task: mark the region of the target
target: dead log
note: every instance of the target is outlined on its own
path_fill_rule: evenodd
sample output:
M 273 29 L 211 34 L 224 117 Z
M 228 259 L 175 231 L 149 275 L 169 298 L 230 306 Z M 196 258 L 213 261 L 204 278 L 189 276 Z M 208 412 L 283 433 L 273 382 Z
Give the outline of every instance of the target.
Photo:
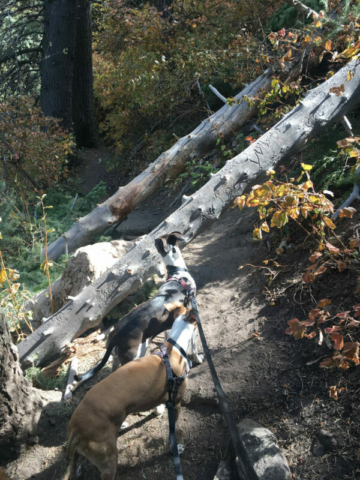
M 49 258 L 55 260 L 66 251 L 70 253 L 82 246 L 92 243 L 111 226 L 125 220 L 130 212 L 138 205 L 148 198 L 162 186 L 167 179 L 176 177 L 185 170 L 185 165 L 190 159 L 203 156 L 216 146 L 218 138 L 225 140 L 232 136 L 242 126 L 257 113 L 257 99 L 262 93 L 271 90 L 272 71 L 268 70 L 249 85 L 235 97 L 235 105 L 231 107 L 226 104 L 217 112 L 205 120 L 194 130 L 188 135 L 178 140 L 174 146 L 162 154 L 143 172 L 115 194 L 84 217 L 79 219 L 70 229 L 54 242 L 48 246 L 47 254 Z M 288 82 L 299 76 L 304 67 L 304 54 L 298 54 L 292 62 L 288 62 L 281 76 Z M 240 102 L 245 97 L 252 97 L 256 100 L 252 106 L 246 101 Z
M 140 286 L 142 282 L 156 271 L 161 261 L 154 248 L 154 238 L 175 230 L 182 232 L 189 242 L 197 235 L 209 227 L 234 200 L 253 184 L 261 181 L 266 171 L 274 168 L 292 154 L 298 151 L 310 140 L 341 117 L 360 100 L 360 61 L 353 60 L 328 80 L 308 93 L 293 110 L 284 116 L 276 125 L 240 154 L 232 159 L 200 189 L 190 197 L 183 197 L 183 205 L 171 215 L 91 285 L 87 287 L 38 329 L 19 344 L 20 357 L 24 366 L 33 361 L 37 364 L 41 364 L 59 353 L 65 344 L 89 328 L 98 325 L 103 317 L 118 303 Z M 355 75 L 346 82 L 349 70 Z
M 53 282 L 51 286 L 53 302 L 53 311 L 56 312 L 68 302 L 68 297 L 75 296 L 98 278 L 120 258 L 130 250 L 135 245 L 137 241 L 116 240 L 109 242 L 103 242 L 80 248 L 75 253 L 69 260 L 60 278 Z M 28 300 L 23 305 L 23 310 L 32 312 L 32 321 L 34 326 L 38 327 L 52 315 L 49 293 L 49 287 Z

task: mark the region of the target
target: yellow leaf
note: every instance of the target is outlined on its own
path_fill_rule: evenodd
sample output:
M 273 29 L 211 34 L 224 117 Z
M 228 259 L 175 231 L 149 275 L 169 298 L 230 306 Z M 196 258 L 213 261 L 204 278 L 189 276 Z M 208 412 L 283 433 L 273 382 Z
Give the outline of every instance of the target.
M 254 186 L 252 190 L 255 198 L 261 198 L 266 196 L 270 194 L 271 192 L 271 190 L 269 186 L 265 184 L 261 186 L 259 185 Z
M 323 217 L 323 219 L 325 223 L 329 228 L 334 229 L 336 228 L 335 225 L 329 217 Z
M 346 81 L 350 81 L 354 76 L 354 72 L 350 70 L 349 69 Z
M 304 190 L 307 190 L 313 187 L 313 184 L 311 180 L 307 180 L 302 186 L 301 188 Z
M 0 284 L 4 283 L 6 279 L 6 271 L 7 270 L 3 269 L 1 270 L 0 271 Z
M 243 195 L 239 197 L 237 197 L 234 201 L 234 203 L 238 205 L 238 206 L 241 211 L 244 207 L 246 203 L 246 197 L 247 196 Z
M 276 211 L 272 217 L 271 222 L 271 227 L 275 227 L 275 226 L 280 229 L 283 226 L 287 223 L 288 219 L 286 212 L 280 211 Z
M 312 165 L 308 165 L 308 164 L 301 163 L 301 166 L 304 171 L 311 171 L 313 167 Z
M 253 235 L 253 240 L 261 240 L 262 238 L 262 234 L 261 229 L 257 228 L 255 230 L 254 228 Z
M 261 224 L 260 228 L 264 231 L 268 233 L 270 232 L 270 229 L 266 221 L 265 221 Z
M 331 51 L 331 40 L 328 40 L 325 45 L 325 50 L 327 51 Z
M 321 204 L 321 198 L 319 196 L 315 195 L 309 195 L 309 199 L 311 203 L 312 202 L 314 205 L 318 205 Z

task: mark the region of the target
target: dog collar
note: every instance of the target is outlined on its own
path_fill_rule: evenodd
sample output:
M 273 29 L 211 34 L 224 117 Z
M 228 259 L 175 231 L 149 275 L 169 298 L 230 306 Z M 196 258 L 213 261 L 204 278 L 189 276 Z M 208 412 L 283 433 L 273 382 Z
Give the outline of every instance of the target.
M 188 272 L 188 270 L 186 268 L 173 266 L 167 265 L 166 268 L 169 275 L 170 275 L 179 271 L 184 271 Z

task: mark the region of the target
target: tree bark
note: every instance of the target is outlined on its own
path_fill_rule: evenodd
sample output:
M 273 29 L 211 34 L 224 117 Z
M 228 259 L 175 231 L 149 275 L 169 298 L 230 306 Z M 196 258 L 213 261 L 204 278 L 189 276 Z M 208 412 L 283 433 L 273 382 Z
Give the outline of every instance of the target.
M 257 114 L 257 102 L 252 106 L 246 101 L 232 107 L 225 105 L 216 113 L 201 123 L 193 132 L 182 138 L 170 149 L 162 154 L 143 172 L 106 201 L 76 223 L 65 233 L 48 247 L 47 255 L 50 259 L 57 260 L 66 250 L 70 253 L 81 247 L 93 242 L 111 226 L 116 223 L 126 220 L 127 216 L 135 207 L 148 198 L 161 187 L 168 178 L 175 178 L 185 170 L 185 165 L 190 159 L 203 156 L 216 146 L 218 138 L 225 140 L 229 138 L 252 117 Z M 234 98 L 239 102 L 244 96 L 257 97 L 262 93 L 270 90 L 272 77 L 270 71 L 259 77 Z M 284 74 L 288 81 L 299 76 L 304 64 L 304 54 L 300 59 L 294 61 Z
M 37 390 L 33 389 L 24 376 L 19 363 L 17 349 L 12 343 L 7 324 L 4 315 L 0 313 L 0 447 L 2 458 L 11 457 L 15 454 L 21 443 L 25 443 L 30 440 L 36 433 L 36 428 L 43 402 L 40 394 Z
M 45 49 L 41 69 L 41 85 L 40 104 L 44 115 L 61 119 L 62 125 L 65 129 L 72 130 L 72 124 L 73 77 L 74 67 L 76 25 L 77 0 L 48 0 L 45 5 L 45 30 L 44 45 Z
M 157 269 L 161 260 L 154 247 L 154 239 L 161 235 L 177 230 L 182 232 L 189 242 L 197 235 L 209 227 L 234 200 L 253 184 L 262 180 L 266 170 L 275 168 L 289 156 L 303 147 L 307 142 L 344 115 L 351 108 L 360 101 L 360 61 L 353 60 L 323 84 L 309 92 L 299 104 L 271 129 L 240 154 L 227 162 L 225 166 L 192 196 L 183 198 L 183 205 L 141 241 L 91 285 L 86 288 L 19 345 L 20 358 L 24 366 L 32 361 L 41 364 L 60 353 L 65 344 L 89 328 L 97 326 L 105 315 L 118 303 L 140 286 L 144 279 L 152 275 Z M 339 87 L 344 85 L 344 93 L 338 96 L 330 91 L 332 87 Z M 354 77 L 347 81 L 349 69 L 354 73 Z
M 91 2 L 88 0 L 78 0 L 76 19 L 76 38 L 74 67 L 73 86 L 72 92 L 73 96 L 72 109 L 73 123 L 76 140 L 79 147 L 93 148 L 98 146 L 98 135 L 95 121 L 93 101 L 93 82 L 92 59 L 92 32 L 91 9 Z

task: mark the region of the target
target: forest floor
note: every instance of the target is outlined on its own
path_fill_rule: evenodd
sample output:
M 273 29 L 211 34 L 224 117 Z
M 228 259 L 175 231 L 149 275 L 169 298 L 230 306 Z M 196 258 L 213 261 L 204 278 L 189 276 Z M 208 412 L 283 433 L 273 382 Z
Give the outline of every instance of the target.
M 294 479 L 311 480 L 340 480 L 360 478 L 360 406 L 359 402 L 360 368 L 351 368 L 347 371 L 320 369 L 319 362 L 331 353 L 325 345 L 320 346 L 313 340 L 297 340 L 285 334 L 287 321 L 295 317 L 303 320 L 320 299 L 329 297 L 339 310 L 349 310 L 358 300 L 354 294 L 356 280 L 350 271 L 328 271 L 307 287 L 302 284 L 301 275 L 308 265 L 309 245 L 303 246 L 304 237 L 296 235 L 292 239 L 293 247 L 280 256 L 275 253 L 280 238 L 273 237 L 270 252 L 265 241 L 254 242 L 252 238 L 253 227 L 257 220 L 257 212 L 249 208 L 240 213 L 238 209 L 227 211 L 209 230 L 200 235 L 183 250 L 185 261 L 198 286 L 198 305 L 205 333 L 215 365 L 238 422 L 245 418 L 256 420 L 273 431 L 289 463 Z M 228 433 L 224 424 L 206 361 L 192 369 L 177 429 L 178 442 L 186 448 L 181 460 L 185 479 L 213 480 L 220 460 L 229 458 Z M 13 480 L 54 480 L 62 478 L 66 464 L 66 428 L 75 406 L 80 402 L 89 387 L 110 373 L 108 366 L 88 384 L 78 389 L 70 405 L 58 404 L 50 405 L 43 413 L 39 425 L 39 442 L 25 451 L 20 457 L 4 466 Z M 159 418 L 148 413 L 144 415 L 133 415 L 128 418 L 131 427 L 121 432 L 118 440 L 119 456 L 118 479 L 136 480 L 143 479 L 174 478 L 173 465 L 168 442 L 168 422 L 166 414 Z M 119 230 L 130 236 L 146 233 L 169 214 L 169 205 L 174 196 L 169 190 L 164 189 L 133 212 Z M 326 455 L 317 457 L 311 451 L 320 428 L 326 429 L 336 441 L 336 447 Z M 246 265 L 264 266 L 265 259 L 274 259 L 284 267 L 270 286 L 267 271 Z M 98 470 L 83 458 L 81 479 L 99 479 Z M 358 215 L 341 223 L 350 237 L 359 226 L 360 219 Z M 337 401 L 329 397 L 329 386 L 345 387 Z

